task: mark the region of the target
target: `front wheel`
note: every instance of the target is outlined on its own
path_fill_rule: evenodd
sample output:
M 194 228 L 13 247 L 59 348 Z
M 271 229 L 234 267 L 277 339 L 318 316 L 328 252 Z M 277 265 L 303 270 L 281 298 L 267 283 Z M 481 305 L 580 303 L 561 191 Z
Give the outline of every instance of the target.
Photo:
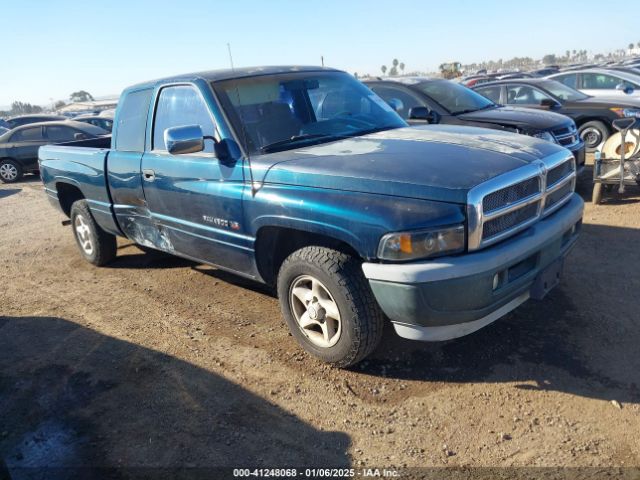
M 602 143 L 608 139 L 609 135 L 609 131 L 607 127 L 603 122 L 597 121 L 589 121 L 579 127 L 579 134 L 581 138 L 585 143 L 585 147 L 586 151 L 591 152 L 595 151 Z
M 115 236 L 104 231 L 96 222 L 90 211 L 88 204 L 86 200 L 80 200 L 73 203 L 70 216 L 72 226 L 76 242 L 83 257 L 89 262 L 97 266 L 102 266 L 107 264 L 115 258 L 117 251 L 117 241 Z
M 0 162 L 0 180 L 5 183 L 14 183 L 18 181 L 22 178 L 23 174 L 23 170 L 20 164 L 10 159 L 6 159 L 1 161 Z
M 312 246 L 303 248 L 291 254 L 283 263 L 279 273 L 277 282 L 278 296 L 283 314 L 293 335 L 305 350 L 323 361 L 338 367 L 346 367 L 361 361 L 375 349 L 381 339 L 383 327 L 383 315 L 362 272 L 360 261 L 352 256 L 329 248 Z

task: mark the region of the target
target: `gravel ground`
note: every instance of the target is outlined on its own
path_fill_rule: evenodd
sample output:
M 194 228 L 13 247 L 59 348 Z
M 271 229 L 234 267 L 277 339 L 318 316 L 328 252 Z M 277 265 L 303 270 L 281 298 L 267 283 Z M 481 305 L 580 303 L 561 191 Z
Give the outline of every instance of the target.
M 126 240 L 119 241 L 118 259 L 108 268 L 96 268 L 80 259 L 69 227 L 61 226 L 62 216 L 47 203 L 39 180 L 27 178 L 17 185 L 0 185 L 0 264 L 2 292 L 0 315 L 0 455 L 10 470 L 25 466 L 287 466 L 600 466 L 640 466 L 640 367 L 639 340 L 640 191 L 596 208 L 587 200 L 582 237 L 567 262 L 563 282 L 543 302 L 529 302 L 491 326 L 457 341 L 428 344 L 400 340 L 388 327 L 382 345 L 369 360 L 350 370 L 331 369 L 302 352 L 288 333 L 275 298 L 267 289 L 209 267 L 157 253 L 145 254 Z M 582 192 L 590 197 L 588 181 Z

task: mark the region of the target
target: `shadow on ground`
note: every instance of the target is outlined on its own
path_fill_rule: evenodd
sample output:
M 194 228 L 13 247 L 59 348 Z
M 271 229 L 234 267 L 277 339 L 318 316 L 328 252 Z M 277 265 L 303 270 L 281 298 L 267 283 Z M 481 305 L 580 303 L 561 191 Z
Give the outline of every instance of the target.
M 348 435 L 337 432 L 321 432 L 276 406 L 219 376 L 173 357 L 104 335 L 63 319 L 47 317 L 0 317 L 0 337 L 3 343 L 0 358 L 0 416 L 1 420 L 0 454 L 13 478 L 25 478 L 38 467 L 84 467 L 82 478 L 101 478 L 99 467 L 134 467 L 291 466 L 349 466 L 346 451 L 350 444 Z M 37 478 L 68 478 L 69 471 L 63 469 Z
M 0 189 L 0 199 L 5 198 L 18 193 L 22 190 L 20 189 L 11 188 L 9 189 Z

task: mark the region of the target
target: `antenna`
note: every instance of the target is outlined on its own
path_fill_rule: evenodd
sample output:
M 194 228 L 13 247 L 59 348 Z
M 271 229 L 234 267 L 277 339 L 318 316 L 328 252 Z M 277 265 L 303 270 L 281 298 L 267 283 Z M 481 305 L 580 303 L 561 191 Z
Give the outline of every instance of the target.
M 238 85 L 236 82 L 236 94 L 239 110 L 238 108 L 238 113 L 240 117 L 241 122 L 241 126 L 244 144 L 247 149 L 247 165 L 248 165 L 252 197 L 257 193 L 258 187 L 255 185 L 251 163 L 251 157 L 250 153 L 248 149 L 248 142 L 246 130 L 243 117 L 242 116 L 242 103 L 240 97 Z M 230 64 L 232 72 L 236 73 L 235 72 L 230 43 L 227 43 L 228 52 L 229 56 Z

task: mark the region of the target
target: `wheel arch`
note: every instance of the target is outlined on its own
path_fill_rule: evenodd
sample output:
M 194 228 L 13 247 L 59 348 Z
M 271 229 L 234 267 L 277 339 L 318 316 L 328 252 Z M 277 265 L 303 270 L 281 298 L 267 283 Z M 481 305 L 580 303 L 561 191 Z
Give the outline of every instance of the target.
M 78 186 L 68 182 L 60 181 L 55 183 L 59 203 L 62 210 L 68 218 L 70 216 L 72 204 L 79 200 L 85 199 L 86 197 Z
M 343 252 L 358 258 L 363 258 L 354 245 L 342 238 L 325 233 L 314 232 L 297 228 L 273 225 L 260 227 L 256 234 L 255 247 L 255 256 L 257 269 L 263 280 L 270 285 L 275 285 L 279 269 L 286 258 L 295 251 L 308 246 L 318 246 L 330 248 Z

